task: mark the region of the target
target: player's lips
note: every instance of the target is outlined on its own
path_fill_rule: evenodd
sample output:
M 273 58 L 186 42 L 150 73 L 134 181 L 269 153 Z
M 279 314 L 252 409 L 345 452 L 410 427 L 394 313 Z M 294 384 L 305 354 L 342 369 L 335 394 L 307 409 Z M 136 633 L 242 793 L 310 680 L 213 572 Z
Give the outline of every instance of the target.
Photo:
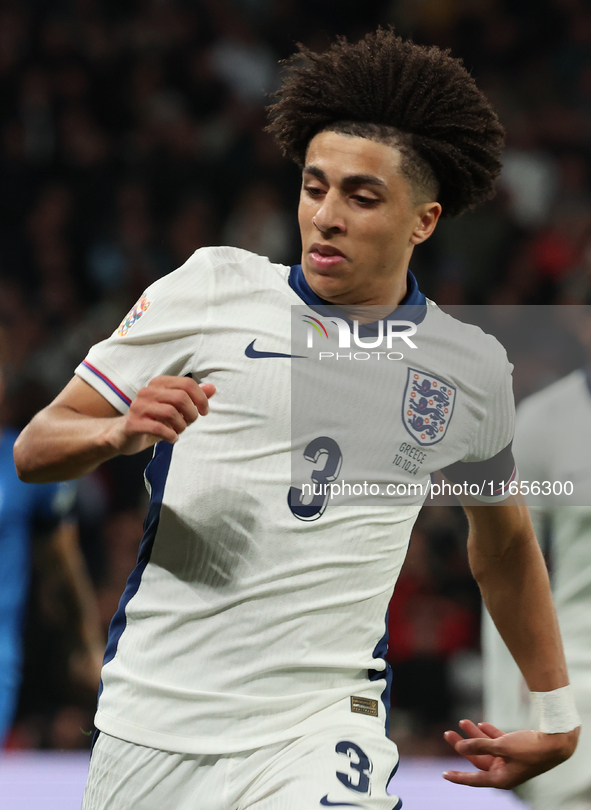
M 344 253 L 337 248 L 331 245 L 325 245 L 318 243 L 314 243 L 309 250 L 309 254 L 312 261 L 317 268 L 321 270 L 329 270 L 347 259 Z

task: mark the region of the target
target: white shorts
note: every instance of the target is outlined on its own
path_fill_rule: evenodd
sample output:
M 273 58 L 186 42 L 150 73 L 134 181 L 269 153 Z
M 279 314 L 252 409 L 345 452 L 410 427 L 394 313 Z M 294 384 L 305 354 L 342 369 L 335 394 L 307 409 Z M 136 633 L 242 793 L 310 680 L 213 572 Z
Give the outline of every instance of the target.
M 398 810 L 402 804 L 398 797 L 387 794 L 386 788 L 397 767 L 399 754 L 394 743 L 373 729 L 352 724 L 331 728 L 290 741 L 252 751 L 219 755 L 196 755 L 161 751 L 131 743 L 100 733 L 93 752 L 82 810 L 320 810 L 324 807 L 359 808 L 366 810 Z

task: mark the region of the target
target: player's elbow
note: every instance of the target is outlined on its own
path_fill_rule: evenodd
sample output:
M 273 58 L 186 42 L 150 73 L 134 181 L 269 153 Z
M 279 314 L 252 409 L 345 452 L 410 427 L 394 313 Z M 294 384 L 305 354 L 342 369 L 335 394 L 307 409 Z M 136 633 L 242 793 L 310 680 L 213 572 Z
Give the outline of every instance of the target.
M 18 438 L 14 446 L 13 454 L 15 467 L 18 476 L 20 480 L 26 483 L 34 483 L 32 476 L 34 476 L 34 467 L 31 463 L 26 447 L 26 442 L 21 441 L 22 434 Z
M 15 468 L 19 479 L 26 483 L 43 483 L 44 479 L 42 473 L 43 468 L 41 451 L 36 446 L 30 435 L 29 428 L 25 428 L 18 437 L 14 445 L 13 452 Z
M 539 556 L 539 547 L 532 533 L 528 531 L 507 531 L 499 536 L 495 545 L 489 542 L 479 543 L 477 535 L 471 534 L 468 541 L 468 556 L 470 568 L 474 577 L 481 587 L 489 581 L 494 582 L 510 580 L 521 580 L 527 576 L 533 561 L 533 557 Z

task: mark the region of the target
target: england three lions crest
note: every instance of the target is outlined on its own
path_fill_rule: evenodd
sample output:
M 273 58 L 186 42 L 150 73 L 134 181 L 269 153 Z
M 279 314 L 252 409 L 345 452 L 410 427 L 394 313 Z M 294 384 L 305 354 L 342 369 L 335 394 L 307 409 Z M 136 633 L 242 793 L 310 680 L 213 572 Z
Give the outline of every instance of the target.
M 456 388 L 440 378 L 412 368 L 408 368 L 407 381 L 403 400 L 402 413 L 402 419 L 406 429 L 417 443 L 421 445 L 432 445 L 442 440 L 445 435 L 453 413 L 456 395 Z

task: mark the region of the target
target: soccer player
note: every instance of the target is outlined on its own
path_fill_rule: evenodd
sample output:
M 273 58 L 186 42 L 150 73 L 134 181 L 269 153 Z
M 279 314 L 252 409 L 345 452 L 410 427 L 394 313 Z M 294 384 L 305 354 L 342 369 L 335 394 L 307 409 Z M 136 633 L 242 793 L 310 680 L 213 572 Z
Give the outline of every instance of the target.
M 536 810 L 588 810 L 591 806 L 591 734 L 587 720 L 591 720 L 591 465 L 588 442 L 582 441 L 576 428 L 591 421 L 591 366 L 572 373 L 523 401 L 517 410 L 516 431 L 514 446 L 521 477 L 524 482 L 574 483 L 574 498 L 540 494 L 533 500 L 532 511 L 536 533 L 542 543 L 548 536 L 552 576 L 552 586 L 571 680 L 578 707 L 584 722 L 576 753 L 559 767 L 522 784 L 516 792 Z M 489 617 L 485 614 L 483 633 L 483 648 L 485 667 L 485 708 L 489 717 L 504 728 L 513 729 L 530 723 L 531 708 L 527 688 L 519 671 Z M 580 338 L 591 359 L 591 315 L 578 307 Z
M 487 724 L 460 723 L 467 740 L 451 730 L 446 739 L 482 769 L 474 773 L 448 772 L 447 779 L 469 785 L 509 787 L 566 759 L 575 748 L 578 728 L 545 568 L 525 507 L 485 485 L 511 480 L 513 417 L 510 370 L 504 351 L 493 339 L 448 317 L 422 295 L 408 267 L 414 247 L 430 237 L 441 214 L 456 215 L 492 195 L 504 136 L 495 114 L 461 64 L 437 48 L 422 48 L 381 30 L 352 45 L 340 39 L 321 55 L 304 50 L 287 64 L 287 74 L 271 112 L 271 129 L 284 152 L 303 167 L 299 212 L 303 259 L 291 269 L 239 249 L 223 247 L 199 249 L 179 270 L 151 285 L 112 337 L 92 349 L 65 390 L 23 431 L 14 453 L 21 477 L 32 482 L 80 476 L 118 453 L 129 454 L 156 445 L 146 473 L 151 499 L 141 551 L 109 633 L 96 721 L 98 730 L 84 803 L 85 810 L 175 808 L 286 810 L 331 806 L 391 809 L 400 805 L 385 789 L 398 764 L 397 749 L 384 733 L 389 682 L 385 659 L 384 616 L 421 502 L 392 498 L 328 504 L 325 488 L 309 499 L 291 481 L 291 449 L 308 467 L 309 480 L 322 487 L 348 468 L 349 450 L 363 432 L 360 420 L 343 422 L 342 397 L 325 419 L 312 407 L 309 418 L 324 431 L 291 445 L 291 367 L 304 360 L 292 359 L 291 309 L 307 305 L 319 331 L 326 306 L 337 306 L 340 341 L 361 335 L 359 322 L 381 334 L 372 307 L 387 315 L 403 304 L 406 335 L 418 333 L 413 368 L 390 358 L 381 387 L 390 394 L 383 415 L 371 413 L 373 394 L 352 376 L 366 414 L 380 429 L 369 437 L 373 464 L 391 484 L 425 483 L 440 468 L 493 503 L 466 499 L 471 565 L 493 616 L 532 690 L 559 705 L 558 717 L 539 730 L 506 734 Z
M 79 670 L 91 687 L 98 682 L 100 652 L 103 642 L 97 610 L 90 582 L 78 543 L 75 524 L 68 518 L 76 494 L 72 485 L 64 484 L 24 485 L 16 475 L 13 458 L 13 446 L 18 433 L 12 428 L 0 427 L 0 749 L 5 742 L 17 707 L 22 668 L 22 625 L 29 587 L 32 551 L 32 536 L 35 530 L 50 541 L 55 561 L 60 567 L 80 613 L 81 654 L 79 658 Z M 0 401 L 3 395 L 4 382 L 0 371 Z
M 14 469 L 13 446 L 17 432 L 3 427 L 0 436 L 0 749 L 8 733 L 16 710 L 21 679 L 22 653 L 22 624 L 29 586 L 32 550 L 31 545 L 31 534 L 35 525 L 41 530 L 54 530 L 62 517 L 63 494 L 54 483 L 43 486 L 27 487 L 18 478 Z

